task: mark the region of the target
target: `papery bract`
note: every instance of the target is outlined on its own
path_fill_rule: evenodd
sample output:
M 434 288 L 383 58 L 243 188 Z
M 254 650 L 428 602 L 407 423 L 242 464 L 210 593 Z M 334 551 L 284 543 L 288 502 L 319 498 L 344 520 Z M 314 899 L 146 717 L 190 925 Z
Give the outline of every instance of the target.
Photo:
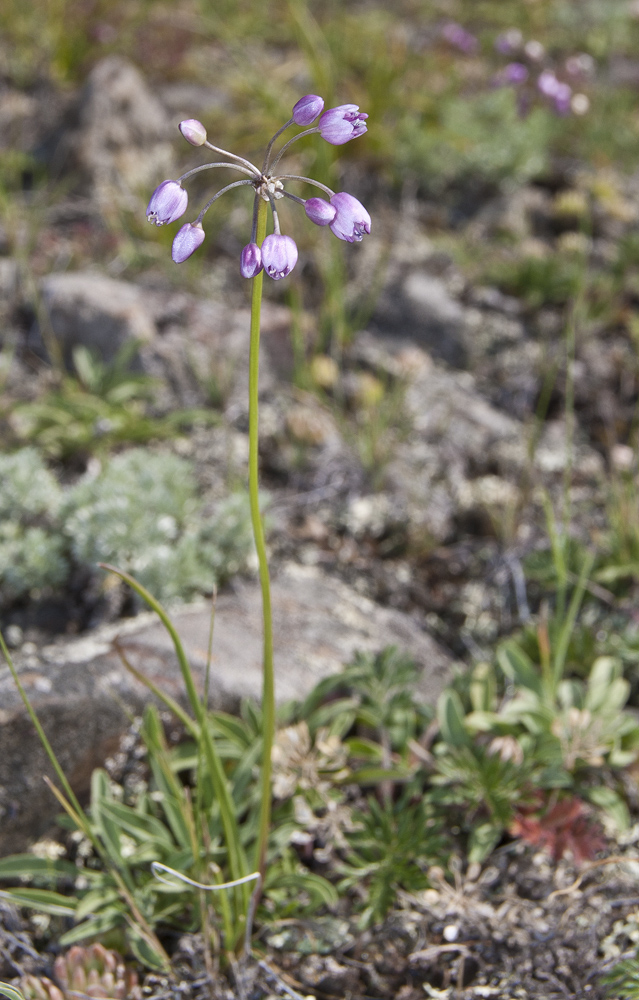
M 243 277 L 247 279 L 253 278 L 261 271 L 263 267 L 261 250 L 255 243 L 251 242 L 242 249 L 240 260 L 240 272 Z
M 180 228 L 173 241 L 171 254 L 174 262 L 181 263 L 190 257 L 199 247 L 202 243 L 205 237 L 204 230 L 200 224 L 195 224 L 187 223 Z
M 172 223 L 182 216 L 186 210 L 188 203 L 188 195 L 179 182 L 172 180 L 165 180 L 154 191 L 147 206 L 146 215 L 148 221 L 158 226 Z
M 315 224 L 321 226 L 326 226 L 333 222 L 337 213 L 337 208 L 324 199 L 317 197 L 312 197 L 307 200 L 304 206 L 307 217 Z
M 296 124 L 302 126 L 308 126 L 320 115 L 324 107 L 324 100 L 320 97 L 316 95 L 306 95 L 299 100 L 294 106 L 292 112 L 292 116 Z
M 368 130 L 365 121 L 369 115 L 359 112 L 359 106 L 347 104 L 330 109 L 321 116 L 318 125 L 319 132 L 325 140 L 334 145 L 341 145 L 358 136 L 363 134 Z
M 276 280 L 286 277 L 292 270 L 297 262 L 298 256 L 297 246 L 291 237 L 279 234 L 271 234 L 264 239 L 261 250 L 263 267 L 269 276 Z
M 360 242 L 365 234 L 369 234 L 371 230 L 371 218 L 365 207 L 355 198 L 346 192 L 338 192 L 331 197 L 331 203 L 337 210 L 334 221 L 330 224 L 331 232 L 340 239 L 349 242 Z
M 201 146 L 207 141 L 207 133 L 205 128 L 199 120 L 193 119 L 188 119 L 179 123 L 179 130 L 187 141 L 194 146 Z

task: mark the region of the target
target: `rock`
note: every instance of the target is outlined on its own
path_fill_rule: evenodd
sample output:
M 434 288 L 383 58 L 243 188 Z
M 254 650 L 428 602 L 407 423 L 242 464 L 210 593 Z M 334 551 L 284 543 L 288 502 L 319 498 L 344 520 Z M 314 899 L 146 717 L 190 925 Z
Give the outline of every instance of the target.
M 463 338 L 465 319 L 463 307 L 450 293 L 444 281 L 422 269 L 413 269 L 401 275 L 387 287 L 381 297 L 371 321 L 371 329 L 378 334 L 397 336 L 414 341 L 434 355 L 457 367 L 464 367 L 465 361 Z
M 140 208 L 139 192 L 144 191 L 145 204 L 150 193 L 159 182 L 172 175 L 174 158 L 172 142 L 175 138 L 166 111 L 137 68 L 123 57 L 112 55 L 100 61 L 90 73 L 80 102 L 79 113 L 79 127 L 75 143 L 76 157 L 103 212 L 108 214 L 118 207 L 126 207 L 137 212 Z
M 116 280 L 88 272 L 50 274 L 42 280 L 40 288 L 51 331 L 60 345 L 66 360 L 70 360 L 73 348 L 80 344 L 98 352 L 106 360 L 112 360 L 120 347 L 128 340 L 151 341 L 155 335 L 155 325 L 147 308 L 142 289 L 130 283 Z
M 149 697 L 147 689 L 128 675 L 111 643 L 118 638 L 130 662 L 173 697 L 183 701 L 183 685 L 170 639 L 153 615 L 145 614 L 136 619 L 104 628 L 85 638 L 61 641 L 37 652 L 31 643 L 14 657 L 27 693 L 77 794 L 86 798 L 92 769 L 114 751 L 129 722 L 123 709 L 138 713 Z M 379 651 L 392 643 L 407 651 L 422 669 L 417 695 L 433 702 L 449 678 L 451 657 L 406 614 L 377 606 L 347 586 L 314 568 L 288 564 L 272 583 L 277 701 L 303 697 L 320 679 L 340 669 L 359 650 Z M 40 777 L 52 773 L 6 666 L 0 667 L 0 854 L 25 849 L 27 841 L 45 832 L 59 808 Z M 213 707 L 234 712 L 242 698 L 261 698 L 262 631 L 260 590 L 256 581 L 219 596 L 216 612 L 212 662 L 211 703 Z M 173 617 L 200 686 L 206 665 L 211 608 L 201 603 L 177 610 Z

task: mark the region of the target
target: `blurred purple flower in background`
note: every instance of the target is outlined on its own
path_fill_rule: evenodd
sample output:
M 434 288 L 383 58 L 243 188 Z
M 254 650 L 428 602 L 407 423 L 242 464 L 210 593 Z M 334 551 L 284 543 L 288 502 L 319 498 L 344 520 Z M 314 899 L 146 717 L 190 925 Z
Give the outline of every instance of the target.
M 479 44 L 477 38 L 456 22 L 450 22 L 443 27 L 441 31 L 442 37 L 452 46 L 465 54 L 472 54 L 477 51 Z
M 493 85 L 498 87 L 511 86 L 517 90 L 517 102 L 520 114 L 524 116 L 530 112 L 534 104 L 541 99 L 558 115 L 563 116 L 573 113 L 577 115 L 586 114 L 590 107 L 590 101 L 586 94 L 573 92 L 573 86 L 561 76 L 567 76 L 573 82 L 589 78 L 594 74 L 595 63 L 592 57 L 586 53 L 577 53 L 566 58 L 562 66 L 550 60 L 543 45 L 535 39 L 525 41 L 520 29 L 512 28 L 498 35 L 494 43 L 495 50 L 501 55 L 519 57 L 501 68 L 493 78 Z

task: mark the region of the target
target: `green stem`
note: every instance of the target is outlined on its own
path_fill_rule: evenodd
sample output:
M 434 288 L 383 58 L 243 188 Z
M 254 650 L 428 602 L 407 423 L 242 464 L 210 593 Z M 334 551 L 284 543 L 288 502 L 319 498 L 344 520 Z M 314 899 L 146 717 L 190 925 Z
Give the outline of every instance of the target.
M 263 722 L 263 750 L 261 774 L 261 808 L 255 867 L 264 879 L 271 810 L 271 756 L 275 726 L 275 712 L 272 621 L 269 569 L 259 504 L 259 365 L 260 321 L 263 279 L 263 270 L 253 279 L 251 316 L 249 377 L 249 491 L 251 515 L 255 544 L 258 558 L 263 610 L 263 693 L 262 700 Z M 256 242 L 260 247 L 266 235 L 267 203 L 260 198 L 258 205 Z

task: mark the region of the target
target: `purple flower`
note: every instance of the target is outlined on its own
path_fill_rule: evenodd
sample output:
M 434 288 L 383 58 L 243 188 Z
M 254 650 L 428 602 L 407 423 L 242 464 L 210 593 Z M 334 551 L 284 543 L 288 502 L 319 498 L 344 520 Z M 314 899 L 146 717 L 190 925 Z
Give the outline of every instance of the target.
M 320 97 L 316 95 L 306 95 L 299 100 L 294 106 L 292 112 L 292 116 L 296 124 L 302 126 L 308 126 L 320 115 L 324 107 L 324 100 Z
M 297 246 L 291 237 L 279 234 L 271 234 L 264 239 L 261 250 L 263 267 L 269 276 L 276 280 L 286 277 L 292 270 L 297 262 L 298 256 Z
M 523 83 L 528 79 L 529 73 L 528 69 L 523 63 L 513 62 L 506 65 L 494 78 L 494 83 L 499 86 L 506 86 L 510 85 L 517 86 Z
M 466 54 L 472 54 L 478 48 L 478 42 L 477 38 L 464 29 L 461 25 L 451 22 L 442 29 L 442 37 L 450 44 L 459 50 Z
M 363 134 L 368 130 L 365 121 L 369 115 L 359 112 L 359 106 L 347 104 L 330 109 L 321 116 L 318 127 L 320 133 L 325 140 L 334 145 L 341 145 L 358 136 Z
M 195 224 L 187 223 L 180 228 L 173 241 L 171 254 L 172 258 L 175 263 L 182 263 L 192 255 L 199 247 L 202 243 L 205 237 L 204 230 L 200 224 Z
M 251 242 L 244 247 L 241 253 L 240 264 L 240 272 L 243 277 L 249 279 L 254 277 L 261 271 L 263 267 L 261 250 L 255 243 Z
M 359 201 L 348 193 L 338 192 L 331 197 L 331 203 L 337 210 L 335 218 L 330 227 L 334 235 L 341 239 L 350 243 L 361 241 L 364 234 L 369 234 L 371 229 L 371 219 L 369 213 Z
M 543 95 L 552 99 L 556 97 L 560 83 L 555 74 L 555 73 L 550 70 L 544 70 L 539 76 L 537 82 L 537 88 Z
M 207 141 L 207 133 L 205 128 L 200 121 L 193 119 L 188 119 L 179 123 L 179 130 L 187 141 L 194 146 L 201 146 Z
M 188 202 L 188 195 L 179 182 L 171 180 L 165 180 L 154 191 L 147 207 L 146 214 L 148 221 L 158 226 L 172 223 L 182 216 L 186 210 Z
M 317 225 L 324 226 L 331 224 L 334 220 L 337 213 L 336 207 L 328 202 L 324 199 L 317 197 L 311 197 L 305 203 L 305 211 L 308 218 Z

